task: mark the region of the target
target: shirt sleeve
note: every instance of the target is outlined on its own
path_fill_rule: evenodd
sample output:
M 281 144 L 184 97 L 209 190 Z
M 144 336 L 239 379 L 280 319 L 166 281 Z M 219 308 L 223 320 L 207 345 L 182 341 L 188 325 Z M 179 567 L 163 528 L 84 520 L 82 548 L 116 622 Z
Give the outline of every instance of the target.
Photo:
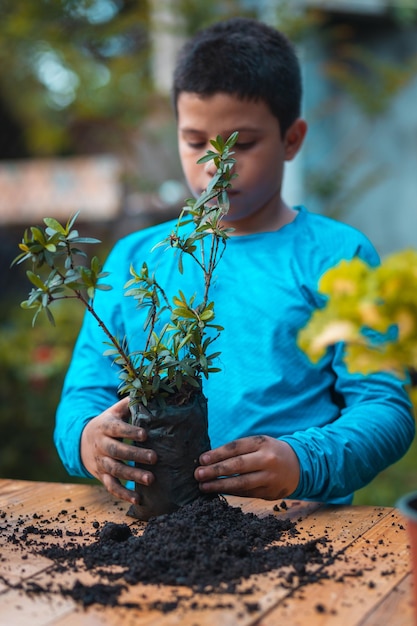
M 409 399 L 400 381 L 390 374 L 380 373 L 367 376 L 348 374 L 342 359 L 343 346 L 339 345 L 335 348 L 335 366 L 338 376 L 336 390 L 344 400 L 345 406 L 336 420 L 320 428 L 316 427 L 282 437 L 294 450 L 300 462 L 301 473 L 299 485 L 291 497 L 321 501 L 336 501 L 341 498 L 351 501 L 353 492 L 368 484 L 375 476 L 402 457 L 410 446 L 415 434 L 415 424 Z

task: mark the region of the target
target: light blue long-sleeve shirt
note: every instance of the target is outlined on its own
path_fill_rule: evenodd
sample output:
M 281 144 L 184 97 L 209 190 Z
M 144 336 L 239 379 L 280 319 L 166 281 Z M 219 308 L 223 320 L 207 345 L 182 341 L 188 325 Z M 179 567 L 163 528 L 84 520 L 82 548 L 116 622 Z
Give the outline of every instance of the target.
M 368 483 L 380 472 L 403 456 L 414 437 L 415 427 L 408 397 L 400 381 L 385 372 L 366 377 L 348 372 L 343 361 L 343 347 L 338 345 L 330 349 L 318 365 L 313 365 L 296 345 L 297 333 L 308 321 L 313 310 L 324 302 L 316 290 L 321 274 L 341 260 L 359 256 L 373 266 L 379 262 L 378 255 L 366 237 L 353 228 L 300 207 L 296 219 L 278 231 L 231 237 L 217 271 L 211 297 L 215 302 L 216 322 L 225 328 L 212 350 L 221 351 L 218 364 L 221 370 L 203 381 L 209 409 L 209 430 L 212 448 L 247 435 L 262 434 L 282 439 L 291 445 L 299 459 L 301 471 L 299 485 L 291 497 L 333 502 L 351 502 L 353 492 Z M 94 305 L 101 318 L 118 338 L 128 336 L 131 352 L 144 347 L 143 312 L 137 310 L 134 299 L 124 296 L 124 286 L 128 279 L 131 264 L 139 270 L 145 260 L 171 298 L 180 289 L 188 295 L 201 290 L 201 270 L 186 262 L 183 276 L 178 275 L 175 251 L 164 247 L 151 249 L 171 232 L 174 223 L 158 225 L 132 234 L 119 241 L 110 254 L 105 266 L 110 275 L 105 281 L 113 286 L 112 292 L 97 292 Z M 103 356 L 105 336 L 95 320 L 87 313 L 75 347 L 56 417 L 55 442 L 63 463 L 71 475 L 89 476 L 80 459 L 80 440 L 82 431 L 87 422 L 117 401 L 118 371 L 109 358 Z

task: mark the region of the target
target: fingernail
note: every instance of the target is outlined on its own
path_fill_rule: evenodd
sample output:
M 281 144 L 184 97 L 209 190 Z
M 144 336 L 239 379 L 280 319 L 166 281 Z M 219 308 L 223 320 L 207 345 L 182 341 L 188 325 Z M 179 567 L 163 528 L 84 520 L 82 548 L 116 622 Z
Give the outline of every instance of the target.
M 152 484 L 153 480 L 153 475 L 150 474 L 146 474 L 143 476 L 144 482 L 147 486 L 148 485 Z

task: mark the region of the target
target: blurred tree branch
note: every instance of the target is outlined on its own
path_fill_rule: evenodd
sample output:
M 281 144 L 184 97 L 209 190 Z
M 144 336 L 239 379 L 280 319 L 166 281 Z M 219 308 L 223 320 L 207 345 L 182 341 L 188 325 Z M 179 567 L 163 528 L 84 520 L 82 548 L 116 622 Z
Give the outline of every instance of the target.
M 3 0 L 0 9 L 0 98 L 24 132 L 24 138 L 29 154 L 42 155 L 70 152 L 74 149 L 79 125 L 83 128 L 88 124 L 95 130 L 104 126 L 106 132 L 99 137 L 92 131 L 90 140 L 106 144 L 111 142 L 113 133 L 117 135 L 131 125 L 137 123 L 145 113 L 152 88 L 149 72 L 148 3 L 144 0 L 39 0 L 35 3 L 30 0 Z

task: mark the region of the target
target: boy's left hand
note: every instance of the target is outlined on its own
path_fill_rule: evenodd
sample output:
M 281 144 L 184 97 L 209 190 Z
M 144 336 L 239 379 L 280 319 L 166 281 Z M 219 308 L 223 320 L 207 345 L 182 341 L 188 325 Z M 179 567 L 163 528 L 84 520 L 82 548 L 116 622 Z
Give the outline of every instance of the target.
M 287 497 L 294 492 L 299 482 L 300 470 L 298 459 L 290 445 L 283 441 L 278 440 L 268 436 L 256 435 L 236 440 L 215 449 L 210 450 L 202 454 L 199 460 L 201 464 L 195 471 L 195 476 L 200 484 L 200 490 L 204 493 L 220 493 L 240 496 L 261 498 L 271 500 Z

